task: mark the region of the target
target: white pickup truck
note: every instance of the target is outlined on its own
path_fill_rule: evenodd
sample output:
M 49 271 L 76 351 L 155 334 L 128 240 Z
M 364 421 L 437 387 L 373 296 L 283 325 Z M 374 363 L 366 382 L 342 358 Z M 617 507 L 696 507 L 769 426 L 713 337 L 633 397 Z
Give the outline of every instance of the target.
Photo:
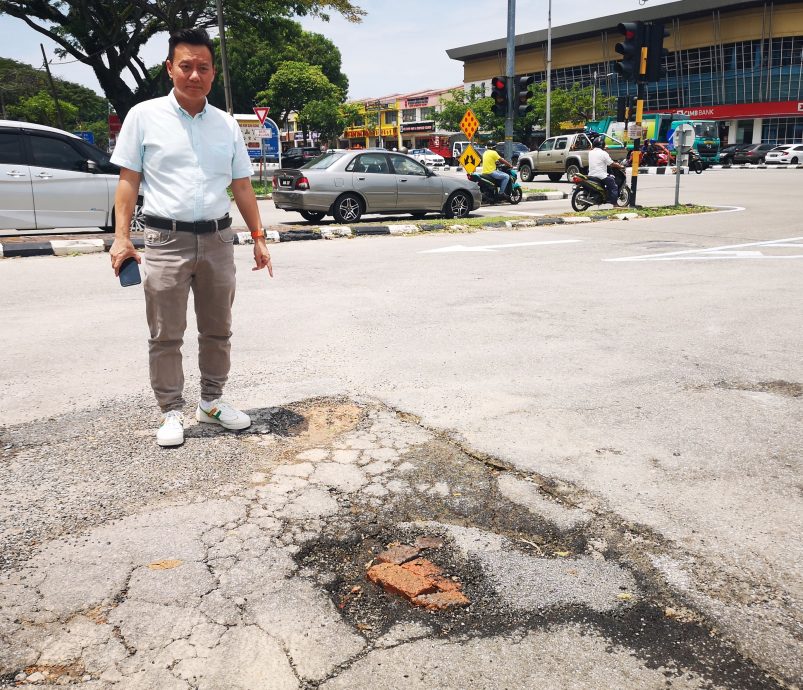
M 591 141 L 585 133 L 578 133 L 552 137 L 544 141 L 538 149 L 521 155 L 518 162 L 519 178 L 524 182 L 530 182 L 535 175 L 547 175 L 551 181 L 558 182 L 565 173 L 570 181 L 578 172 L 587 173 L 588 167 L 588 154 L 592 147 Z M 611 137 L 607 137 L 614 146 L 607 149 L 609 154 L 614 161 L 623 161 L 627 156 L 627 148 L 619 141 Z

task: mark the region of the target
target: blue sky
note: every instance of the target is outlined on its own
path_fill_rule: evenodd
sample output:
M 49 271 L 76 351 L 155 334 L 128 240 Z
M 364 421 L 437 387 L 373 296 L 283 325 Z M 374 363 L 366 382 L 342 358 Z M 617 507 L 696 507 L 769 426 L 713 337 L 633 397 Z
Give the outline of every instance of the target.
M 361 24 L 355 26 L 334 16 L 330 22 L 306 19 L 302 21 L 306 29 L 324 34 L 338 46 L 343 57 L 343 69 L 350 79 L 350 98 L 359 98 L 431 88 L 444 88 L 462 83 L 462 63 L 448 59 L 445 51 L 450 48 L 501 38 L 506 34 L 507 0 L 354 0 L 369 13 Z M 80 63 L 59 64 L 53 53 L 54 44 L 19 20 L 4 15 L 0 17 L 1 56 L 41 66 L 42 58 L 39 44 L 44 43 L 54 75 L 84 84 L 100 92 L 99 86 L 91 70 Z M 552 0 L 552 26 L 641 8 L 638 0 Z M 546 28 L 548 0 L 516 0 L 516 33 L 522 33 Z M 166 36 L 156 36 L 141 54 L 148 65 L 163 61 L 166 52 Z M 646 0 L 649 6 L 663 4 L 671 0 Z

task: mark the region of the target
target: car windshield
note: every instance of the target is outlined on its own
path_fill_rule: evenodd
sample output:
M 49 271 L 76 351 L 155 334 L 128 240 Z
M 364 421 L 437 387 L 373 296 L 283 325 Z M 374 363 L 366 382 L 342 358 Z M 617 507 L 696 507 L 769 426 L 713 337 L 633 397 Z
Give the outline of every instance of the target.
M 694 123 L 694 128 L 696 137 L 701 138 L 717 138 L 718 135 L 716 122 L 703 122 L 701 123 Z
M 323 155 L 308 162 L 301 166 L 302 169 L 326 169 L 343 156 L 345 152 L 331 152 Z
M 434 152 L 429 149 L 422 149 L 421 152 L 422 154 L 431 155 L 436 155 Z

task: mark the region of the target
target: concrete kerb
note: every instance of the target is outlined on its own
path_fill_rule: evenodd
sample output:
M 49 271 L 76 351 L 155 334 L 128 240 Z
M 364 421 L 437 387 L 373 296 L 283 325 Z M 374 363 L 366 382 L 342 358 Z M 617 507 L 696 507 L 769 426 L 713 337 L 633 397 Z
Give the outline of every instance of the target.
M 332 226 L 300 230 L 280 231 L 266 231 L 266 238 L 269 243 L 327 239 L 342 237 L 382 235 L 403 235 L 421 232 L 430 232 L 443 229 L 443 224 L 429 225 L 399 224 L 397 225 L 375 225 L 354 227 L 344 226 Z M 109 252 L 113 239 L 88 239 L 86 240 L 53 240 L 36 243 L 20 243 L 0 244 L 0 258 L 5 258 L 54 255 L 63 256 L 80 253 Z M 544 216 L 528 220 L 495 222 L 477 228 L 484 229 L 540 227 L 549 225 L 585 223 L 603 220 L 630 220 L 640 217 L 635 213 L 623 213 L 599 218 L 585 216 Z M 254 244 L 249 232 L 237 231 L 234 236 L 234 244 L 242 245 Z M 132 242 L 137 249 L 145 249 L 143 238 L 132 238 Z M 455 231 L 466 230 L 470 226 L 451 226 Z

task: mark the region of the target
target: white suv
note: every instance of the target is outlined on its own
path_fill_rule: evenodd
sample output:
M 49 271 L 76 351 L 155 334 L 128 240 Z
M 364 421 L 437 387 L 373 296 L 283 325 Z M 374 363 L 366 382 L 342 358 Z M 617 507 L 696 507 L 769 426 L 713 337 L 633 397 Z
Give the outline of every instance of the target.
M 100 228 L 106 231 L 114 231 L 114 197 L 120 168 L 110 163 L 109 155 L 75 135 L 53 128 L 30 123 L 0 120 L 0 231 L 15 230 L 21 234 L 36 234 L 51 232 L 53 228 Z M 132 230 L 142 230 L 141 201 L 139 199 L 132 222 Z

